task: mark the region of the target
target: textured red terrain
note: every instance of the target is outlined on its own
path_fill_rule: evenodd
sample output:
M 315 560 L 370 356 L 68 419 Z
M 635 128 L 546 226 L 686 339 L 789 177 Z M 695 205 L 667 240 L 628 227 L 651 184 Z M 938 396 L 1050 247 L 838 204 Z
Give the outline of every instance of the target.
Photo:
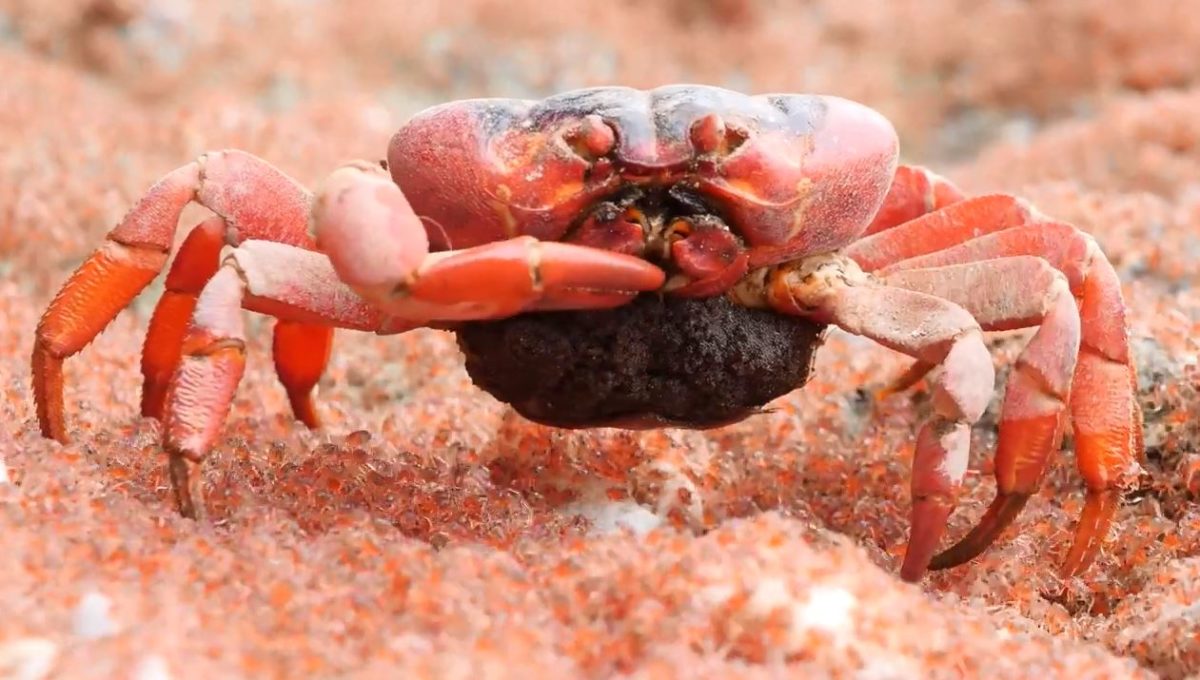
M 896 2 L 873 14 L 836 2 L 710 1 L 581 5 L 533 20 L 535 2 L 296 3 L 283 0 L 255 4 L 104 0 L 0 1 L 0 667 L 0 678 L 350 677 L 523 678 L 552 672 L 559 677 L 1183 677 L 1200 672 L 1200 449 L 1200 369 L 1200 82 L 1200 23 L 1185 1 L 1032 3 Z M 271 372 L 267 323 L 250 315 L 250 362 L 222 442 L 203 468 L 211 517 L 198 524 L 173 513 L 156 423 L 138 419 L 140 341 L 159 282 L 66 367 L 71 445 L 48 443 L 38 436 L 29 387 L 29 359 L 37 317 L 68 274 L 156 178 L 208 149 L 235 147 L 260 155 L 310 186 L 346 158 L 380 158 L 395 125 L 424 105 L 466 95 L 532 96 L 600 82 L 647 86 L 695 80 L 753 91 L 825 91 L 862 100 L 894 117 L 909 159 L 929 163 L 973 192 L 1011 190 L 1096 235 L 1122 276 L 1132 318 L 1148 451 L 1145 479 L 1121 508 L 1100 560 L 1080 578 L 1061 584 L 1055 576 L 1084 497 L 1069 443 L 1014 528 L 981 558 L 912 586 L 895 577 L 907 534 L 908 478 L 915 430 L 930 407 L 924 387 L 878 402 L 871 395 L 908 365 L 905 359 L 863 340 L 835 333 L 820 353 L 811 385 L 777 402 L 773 413 L 713 432 L 565 432 L 528 424 L 469 384 L 452 337 L 431 330 L 385 338 L 340 331 L 319 398 L 327 429 L 312 433 L 291 421 L 284 392 Z M 990 463 L 1001 390 L 978 428 L 966 491 L 949 532 L 958 537 L 978 518 L 994 493 Z M 1002 376 L 1029 334 L 1012 332 L 991 341 Z

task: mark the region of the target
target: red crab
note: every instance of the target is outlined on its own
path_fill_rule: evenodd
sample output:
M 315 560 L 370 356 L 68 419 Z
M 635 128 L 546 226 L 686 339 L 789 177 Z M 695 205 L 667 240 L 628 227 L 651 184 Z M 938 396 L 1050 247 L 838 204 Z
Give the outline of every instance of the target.
M 239 151 L 212 152 L 163 176 L 68 280 L 40 320 L 31 365 L 42 434 L 64 442 L 63 361 L 86 345 L 166 266 L 182 209 L 194 200 L 215 214 L 188 233 L 168 274 L 144 344 L 142 414 L 160 419 L 179 511 L 195 516 L 188 466 L 200 463 L 217 439 L 245 365 L 242 308 L 276 317 L 273 360 L 298 420 L 317 428 L 311 393 L 328 360 L 334 327 L 392 334 L 423 326 L 450 329 L 541 312 L 600 314 L 642 299 L 719 299 L 769 315 L 837 326 L 915 358 L 897 389 L 930 375 L 934 411 L 917 436 L 912 476 L 911 534 L 900 574 L 907 580 L 970 560 L 989 546 L 1034 493 L 1071 417 L 1079 471 L 1087 485 L 1086 504 L 1061 572 L 1073 576 L 1093 562 L 1143 447 L 1122 292 L 1117 275 L 1093 238 L 1007 194 L 965 197 L 950 182 L 923 168 L 898 165 L 898 136 L 887 119 L 866 106 L 828 95 L 746 95 L 712 87 L 684 85 L 645 91 L 612 87 L 567 92 L 541 101 L 486 99 L 453 102 L 419 113 L 393 136 L 385 163 L 350 163 L 338 169 L 312 194 L 263 160 Z M 995 375 L 983 332 L 1040 325 L 1008 377 L 995 460 L 998 496 L 978 525 L 957 544 L 934 557 L 968 465 L 970 430 L 992 397 Z M 648 408 L 616 422 L 631 426 L 717 424 L 721 413 L 700 422 L 658 417 Z M 725 421 L 748 413 L 744 404 L 725 413 Z

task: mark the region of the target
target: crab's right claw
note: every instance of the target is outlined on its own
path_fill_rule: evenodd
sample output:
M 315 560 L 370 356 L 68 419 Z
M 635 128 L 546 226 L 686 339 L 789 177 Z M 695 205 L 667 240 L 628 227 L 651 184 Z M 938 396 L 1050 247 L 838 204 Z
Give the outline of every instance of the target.
M 400 190 L 379 167 L 362 164 L 342 167 L 327 179 L 314 206 L 313 220 L 318 245 L 329 257 L 340 278 L 366 298 L 397 317 L 419 321 L 429 320 L 450 321 L 498 318 L 530 310 L 608 308 L 626 303 L 640 292 L 657 290 L 665 283 L 665 272 L 639 257 L 581 245 L 539 240 L 527 235 L 458 250 L 430 253 L 424 226 Z
M 601 309 L 625 304 L 640 292 L 654 291 L 664 284 L 665 274 L 661 269 L 638 257 L 558 242 L 544 242 L 525 236 L 455 252 L 422 268 L 410 290 L 411 299 L 448 308 L 469 303 L 477 308 L 469 318 L 494 318 L 530 310 Z

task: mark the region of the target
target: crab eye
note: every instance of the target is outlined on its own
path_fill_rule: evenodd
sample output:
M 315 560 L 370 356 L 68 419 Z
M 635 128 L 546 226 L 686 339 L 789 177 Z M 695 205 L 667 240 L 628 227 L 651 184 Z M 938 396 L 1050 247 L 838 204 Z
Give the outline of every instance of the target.
M 566 131 L 563 136 L 564 140 L 577 155 L 589 161 L 594 161 L 609 154 L 614 148 L 616 144 L 616 132 L 601 117 L 595 114 L 589 114 Z
M 690 139 L 697 154 L 704 155 L 716 152 L 727 154 L 737 149 L 748 137 L 748 133 L 736 126 L 728 126 L 721 116 L 715 113 L 709 113 L 695 121 L 690 128 Z

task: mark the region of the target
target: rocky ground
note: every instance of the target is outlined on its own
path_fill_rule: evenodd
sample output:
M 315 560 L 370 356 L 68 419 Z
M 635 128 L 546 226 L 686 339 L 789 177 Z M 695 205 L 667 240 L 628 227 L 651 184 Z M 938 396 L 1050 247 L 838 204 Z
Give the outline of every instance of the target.
M 0 0 L 0 610 L 0 678 L 356 677 L 765 677 L 1187 677 L 1200 672 L 1200 451 L 1198 342 L 1200 327 L 1200 22 L 1187 1 L 1014 3 L 903 0 L 864 6 L 832 0 L 726 0 L 565 4 L 534 19 L 538 2 L 263 2 L 156 0 Z M 394 127 L 425 104 L 469 95 L 533 96 L 600 82 L 647 86 L 674 81 L 704 82 L 755 91 L 825 91 L 863 100 L 893 117 L 909 160 L 930 163 L 972 191 L 1015 191 L 1096 236 L 1120 271 L 1131 311 L 1148 452 L 1145 477 L 1121 508 L 1101 560 L 1081 577 L 1062 584 L 1054 575 L 1083 500 L 1069 440 L 1040 492 L 1000 543 L 970 564 L 907 586 L 895 577 L 906 536 L 913 433 L 929 407 L 923 387 L 881 402 L 871 396 L 907 361 L 866 341 L 835 333 L 821 352 L 812 384 L 776 403 L 776 412 L 713 432 L 565 432 L 531 425 L 471 386 L 452 338 L 432 330 L 385 338 L 341 331 L 320 394 L 328 428 L 315 434 L 294 423 L 270 366 L 268 325 L 252 316 L 249 367 L 221 444 L 204 468 L 211 517 L 199 525 L 172 513 L 156 422 L 138 419 L 140 341 L 159 282 L 67 367 L 66 397 L 73 444 L 47 444 L 37 434 L 29 386 L 29 356 L 38 315 L 67 275 L 157 177 L 208 149 L 238 147 L 262 156 L 309 185 L 345 158 L 379 158 Z M 977 431 L 968 489 L 950 528 L 960 536 L 989 502 L 998 393 Z M 1029 335 L 1016 332 L 991 342 L 1003 372 Z

